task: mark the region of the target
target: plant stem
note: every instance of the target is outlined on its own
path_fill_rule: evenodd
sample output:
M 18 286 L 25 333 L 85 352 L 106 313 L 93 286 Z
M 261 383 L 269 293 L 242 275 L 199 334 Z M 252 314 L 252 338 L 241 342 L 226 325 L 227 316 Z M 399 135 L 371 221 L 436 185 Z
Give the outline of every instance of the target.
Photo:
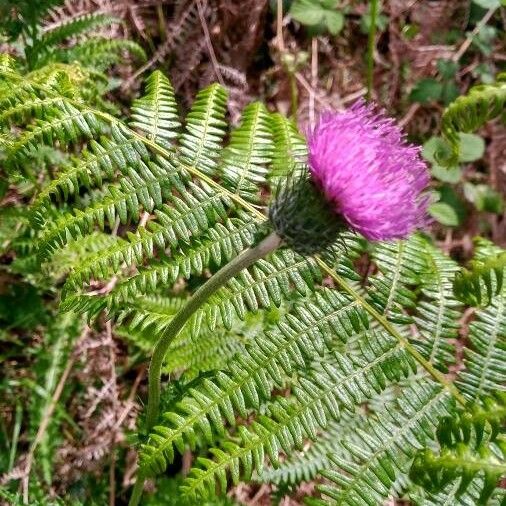
M 368 43 L 367 62 L 367 99 L 370 100 L 371 98 L 373 87 L 374 56 L 375 43 L 376 35 L 376 26 L 378 10 L 378 0 L 371 0 L 370 5 L 370 22 Z
M 214 292 L 223 286 L 226 282 L 259 259 L 278 248 L 283 240 L 273 231 L 257 245 L 244 251 L 216 273 L 200 287 L 175 316 L 158 341 L 154 349 L 149 368 L 148 391 L 148 401 L 146 421 L 146 426 L 148 433 L 155 424 L 159 414 L 161 375 L 161 370 L 166 353 L 169 347 L 190 317 L 203 305 Z M 128 506 L 136 506 L 139 502 L 142 495 L 144 478 L 139 474 Z
M 280 246 L 282 240 L 276 233 L 272 232 L 256 246 L 248 249 L 243 252 L 216 273 L 200 287 L 175 316 L 155 346 L 151 360 L 149 371 L 148 403 L 147 410 L 146 427 L 149 432 L 158 418 L 160 396 L 160 379 L 163 362 L 168 348 L 188 320 L 207 300 L 216 290 L 220 288 L 229 280 L 241 271 Z

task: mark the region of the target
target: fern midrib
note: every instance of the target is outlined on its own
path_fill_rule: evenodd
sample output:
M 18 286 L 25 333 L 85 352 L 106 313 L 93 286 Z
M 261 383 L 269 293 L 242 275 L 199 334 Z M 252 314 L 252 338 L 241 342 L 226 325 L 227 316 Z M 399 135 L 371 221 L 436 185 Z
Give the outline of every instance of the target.
M 150 139 L 154 141 L 158 138 L 159 124 L 159 117 L 158 112 L 162 97 L 162 92 L 160 84 L 161 80 L 161 74 L 157 73 L 155 75 L 156 83 L 155 81 L 154 92 L 155 94 L 153 98 L 154 106 L 150 112 L 154 115 L 154 123 L 152 124 L 153 128 L 153 132 L 148 134 Z
M 225 395 L 213 399 L 212 403 L 207 404 L 205 408 L 201 408 L 200 412 L 187 419 L 185 424 L 180 426 L 176 429 L 170 429 L 174 430 L 174 434 L 170 436 L 173 438 L 160 446 L 156 446 L 157 450 L 163 453 L 168 446 L 171 445 L 175 438 L 174 435 L 184 433 L 184 429 L 188 426 L 193 426 L 196 421 L 204 415 L 213 411 L 221 402 L 221 398 L 230 399 L 233 392 L 238 390 L 242 392 L 244 385 L 254 377 L 256 371 L 265 368 L 265 363 L 261 363 L 255 362 L 255 369 L 249 369 L 239 382 L 233 376 L 234 385 L 225 390 L 221 390 Z M 272 351 L 268 361 L 274 360 L 275 356 L 279 355 L 292 347 L 293 343 L 297 341 L 303 335 L 308 333 L 311 329 L 316 328 L 321 325 L 321 323 L 331 319 L 342 312 L 351 309 L 357 305 L 356 300 L 347 305 L 339 308 L 330 313 L 322 318 L 315 321 L 310 325 L 306 326 L 303 330 L 294 334 L 291 339 L 284 338 L 284 345 L 277 348 L 275 352 Z
M 154 134 L 153 132 L 151 138 L 154 142 L 158 136 L 159 124 L 159 117 L 158 113 L 159 109 L 159 105 L 161 102 L 162 95 L 160 85 L 161 78 L 159 73 L 156 74 L 155 95 L 154 99 L 155 105 L 155 110 L 152 111 L 154 116 Z
M 209 120 L 215 104 L 216 102 L 216 98 L 218 94 L 218 88 L 214 87 L 210 96 L 210 103 L 206 110 L 205 117 L 204 126 L 204 130 L 200 138 L 200 142 L 199 143 L 197 152 L 196 152 L 194 160 L 198 162 L 204 149 L 204 144 L 208 134 L 209 126 Z M 189 135 L 194 135 L 189 133 Z

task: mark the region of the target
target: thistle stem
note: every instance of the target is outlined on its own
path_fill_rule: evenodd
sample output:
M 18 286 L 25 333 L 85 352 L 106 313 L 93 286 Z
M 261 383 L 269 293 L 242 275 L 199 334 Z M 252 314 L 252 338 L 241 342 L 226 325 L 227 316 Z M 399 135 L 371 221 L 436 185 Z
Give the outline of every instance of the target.
M 213 293 L 238 273 L 280 246 L 281 238 L 273 232 L 254 247 L 247 249 L 222 268 L 200 287 L 175 316 L 155 346 L 149 368 L 149 383 L 146 425 L 149 432 L 152 428 L 158 417 L 160 398 L 160 380 L 162 365 L 168 348 L 188 320 L 207 300 Z
M 279 247 L 283 240 L 273 231 L 257 245 L 244 251 L 212 276 L 201 286 L 175 316 L 156 344 L 151 359 L 148 378 L 148 401 L 146 421 L 146 427 L 149 433 L 158 419 L 160 401 L 161 371 L 165 356 L 169 347 L 190 317 L 206 302 L 211 295 L 228 281 L 240 272 Z M 128 506 L 136 506 L 141 498 L 144 479 L 139 475 Z

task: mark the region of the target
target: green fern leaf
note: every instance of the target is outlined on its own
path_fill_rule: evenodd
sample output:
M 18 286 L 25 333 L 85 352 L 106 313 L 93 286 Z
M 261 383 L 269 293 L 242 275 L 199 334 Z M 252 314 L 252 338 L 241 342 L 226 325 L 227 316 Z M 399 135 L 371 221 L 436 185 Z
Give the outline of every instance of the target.
M 416 369 L 416 365 L 407 357 L 396 341 L 377 334 L 367 336 L 362 342 L 362 357 L 349 357 L 335 353 L 334 364 L 323 364 L 320 370 L 312 372 L 307 376 L 302 375 L 293 389 L 293 401 L 281 397 L 267 407 L 267 416 L 261 415 L 247 428 L 243 427 L 239 431 L 241 442 L 240 446 L 231 441 L 223 444 L 224 451 L 217 448 L 210 450 L 216 460 L 197 459 L 204 469 L 194 467 L 183 483 L 182 492 L 188 498 L 206 497 L 215 493 L 213 479 L 217 481 L 222 492 L 226 489 L 228 472 L 232 482 L 236 485 L 243 474 L 248 481 L 253 471 L 262 472 L 264 465 L 263 455 L 266 454 L 275 467 L 279 466 L 279 455 L 281 451 L 288 455 L 294 447 L 301 449 L 306 438 L 316 439 L 319 430 L 327 427 L 329 419 L 340 419 L 342 408 L 351 409 L 363 402 L 374 393 L 381 391 L 389 380 L 399 379 Z
M 191 109 L 186 118 L 185 129 L 180 138 L 180 150 L 184 160 L 188 165 L 197 167 L 204 173 L 210 175 L 216 175 L 218 163 L 217 161 L 222 147 L 226 124 L 225 120 L 227 93 L 219 84 L 213 84 L 199 92 Z
M 94 133 L 99 133 L 101 129 L 100 125 L 94 115 L 87 112 L 83 112 L 68 103 L 62 103 L 63 110 L 58 112 L 54 109 L 52 116 L 44 120 L 36 120 L 34 126 L 28 129 L 24 135 L 12 145 L 9 155 L 10 159 L 19 165 L 23 160 L 31 155 L 42 144 L 52 146 L 57 140 L 62 147 L 67 146 L 75 142 L 82 137 L 88 138 L 92 138 Z
M 323 353 L 326 346 L 333 346 L 332 328 L 342 340 L 346 340 L 348 336 L 367 328 L 368 322 L 362 311 L 344 295 L 330 291 L 315 294 L 314 302 L 309 302 L 297 306 L 292 314 L 287 315 L 278 323 L 275 331 L 268 332 L 262 337 L 258 337 L 253 347 L 247 347 L 245 352 L 229 363 L 228 372 L 219 372 L 213 381 L 205 380 L 202 384 L 199 391 L 195 391 L 179 405 L 176 412 L 167 415 L 167 426 L 160 426 L 160 434 L 155 433 L 149 443 L 143 450 L 141 465 L 146 472 L 158 472 L 165 467 L 167 461 L 172 461 L 174 453 L 174 444 L 179 450 L 186 439 L 191 446 L 196 443 L 195 434 L 196 428 L 206 428 L 206 437 L 213 439 L 212 433 L 207 428 L 213 426 L 218 434 L 223 431 L 222 415 L 233 425 L 235 409 L 242 416 L 246 416 L 246 406 L 258 407 L 261 399 L 268 399 L 274 385 L 281 386 L 285 375 L 289 374 L 297 367 L 304 366 L 306 357 L 316 353 Z
M 226 187 L 247 201 L 255 203 L 259 202 L 259 190 L 266 182 L 270 162 L 272 158 L 272 138 L 269 114 L 264 105 L 260 103 L 254 103 L 249 105 L 244 109 L 240 126 L 232 131 L 230 143 L 224 151 L 220 170 Z
M 418 448 L 432 437 L 439 417 L 449 414 L 453 404 L 447 393 L 419 377 L 417 382 L 405 390 L 395 403 L 385 406 L 385 411 L 370 419 L 366 426 L 356 430 L 362 440 L 357 444 L 343 440 L 341 444 L 353 455 L 351 459 L 343 458 L 338 454 L 330 457 L 334 467 L 321 473 L 334 484 L 328 485 L 321 485 L 317 488 L 331 500 L 321 504 L 361 505 L 382 504 L 391 493 L 401 492 L 395 488 L 398 478 L 408 472 L 412 460 Z
M 405 309 L 413 310 L 416 306 L 416 294 L 413 287 L 420 286 L 423 273 L 427 272 L 427 261 L 424 254 L 424 243 L 421 237 L 414 235 L 407 240 L 389 243 L 378 243 L 372 251 L 372 258 L 380 271 L 378 275 L 369 277 L 368 297 L 371 303 L 392 322 L 401 324 L 412 323 L 412 318 L 406 313 Z
M 178 137 L 181 125 L 179 119 L 173 88 L 167 77 L 160 71 L 155 71 L 146 79 L 146 92 L 145 96 L 135 101 L 132 107 L 132 119 L 130 122 L 130 126 L 137 128 L 146 134 L 147 137 L 163 146 L 170 147 L 170 142 Z
M 462 392 L 470 399 L 478 399 L 484 395 L 489 395 L 498 390 L 503 390 L 506 383 L 506 297 L 502 296 L 494 299 L 487 308 L 476 312 L 475 319 L 470 325 L 468 339 L 470 344 L 464 351 L 464 370 L 459 373 L 457 383 Z
M 419 338 L 412 340 L 429 362 L 446 371 L 449 365 L 455 361 L 455 350 L 454 341 L 458 336 L 458 322 L 461 312 L 461 306 L 453 295 L 452 282 L 459 268 L 455 262 L 442 253 L 427 240 L 421 240 L 420 246 L 425 246 L 425 254 L 428 270 L 422 278 L 421 289 L 413 319 L 420 334 Z
M 491 298 L 488 306 L 477 310 L 473 321 L 469 324 L 468 340 L 469 344 L 464 350 L 464 362 L 465 368 L 460 373 L 457 379 L 457 384 L 469 400 L 479 401 L 480 397 L 490 395 L 497 391 L 504 390 L 506 375 L 505 361 L 506 357 L 506 288 L 503 284 L 501 291 Z M 490 261 L 494 262 L 505 252 L 489 241 L 477 239 L 476 244 L 475 262 L 483 265 Z M 491 294 L 497 293 L 496 284 L 497 280 L 490 277 Z
M 454 282 L 454 292 L 456 297 L 463 302 L 472 306 L 485 306 L 491 303 L 493 297 L 499 295 L 502 291 L 504 279 L 504 273 L 506 266 L 506 252 L 504 252 L 488 258 L 484 261 L 477 260 L 470 263 L 470 270 L 464 269 L 456 275 Z
M 459 498 L 480 475 L 482 479 L 481 490 L 476 504 L 487 504 L 496 487 L 499 479 L 506 474 L 506 440 L 503 433 L 504 422 L 506 418 L 505 395 L 492 399 L 486 399 L 483 406 L 471 405 L 464 411 L 460 410 L 455 416 L 443 419 L 438 428 L 438 440 L 441 449 L 437 454 L 429 448 L 418 453 L 411 468 L 410 475 L 413 480 L 432 492 L 441 491 L 446 485 L 459 479 L 459 486 L 455 495 Z
M 362 412 L 354 413 L 343 411 L 341 418 L 337 421 L 333 420 L 329 423 L 326 429 L 321 435 L 308 449 L 304 449 L 300 452 L 291 452 L 278 468 L 269 468 L 263 471 L 260 476 L 260 481 L 267 483 L 273 483 L 277 485 L 294 485 L 313 480 L 323 470 L 331 466 L 329 454 L 338 454 L 344 458 L 352 457 L 347 449 L 340 445 L 340 439 L 350 440 L 358 443 L 359 437 L 356 432 L 357 427 L 365 425 L 367 418 Z
M 270 119 L 273 137 L 273 145 L 272 166 L 268 176 L 272 186 L 274 187 L 294 170 L 303 170 L 307 157 L 308 152 L 305 140 L 298 131 L 295 124 L 280 114 L 272 114 Z
M 67 63 L 77 62 L 86 67 L 92 68 L 97 71 L 104 71 L 113 65 L 121 62 L 123 54 L 127 53 L 138 61 L 142 62 L 146 60 L 146 54 L 143 48 L 135 42 L 127 39 L 112 39 L 100 37 L 92 37 L 65 50 L 57 50 L 52 54 L 52 58 Z
M 104 14 L 88 14 L 76 17 L 55 26 L 46 31 L 38 41 L 40 48 L 46 48 L 52 46 L 54 46 L 70 37 L 75 37 L 83 34 L 101 26 L 107 26 L 116 23 L 120 23 L 121 19 Z

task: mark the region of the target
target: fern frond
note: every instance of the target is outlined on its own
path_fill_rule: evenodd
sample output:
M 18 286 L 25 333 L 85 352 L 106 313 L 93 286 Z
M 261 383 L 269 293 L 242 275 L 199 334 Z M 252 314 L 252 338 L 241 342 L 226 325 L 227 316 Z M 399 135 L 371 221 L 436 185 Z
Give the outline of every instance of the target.
M 40 48 L 46 48 L 50 46 L 54 46 L 63 41 L 71 37 L 76 37 L 101 26 L 107 26 L 116 23 L 121 23 L 121 19 L 105 14 L 88 14 L 76 17 L 54 26 L 45 31 L 38 41 Z
M 255 314 L 260 309 L 267 309 L 280 306 L 282 299 L 290 296 L 293 284 L 300 295 L 305 295 L 314 290 L 315 284 L 321 281 L 321 273 L 313 260 L 300 258 L 290 251 L 282 251 L 275 254 L 268 260 L 259 260 L 251 267 L 243 271 L 215 293 L 193 316 L 189 322 L 194 338 L 200 335 L 204 321 L 209 331 L 215 331 L 220 324 L 230 331 L 236 319 L 244 320 L 249 313 Z M 138 319 L 144 326 L 156 324 L 156 331 L 162 331 L 170 323 L 171 319 L 145 309 L 143 300 L 132 299 L 126 308 L 116 300 L 114 304 L 120 308 L 118 312 L 123 318 L 130 317 Z M 176 281 L 180 266 L 169 262 L 162 272 Z M 126 296 L 125 289 L 137 292 L 128 280 L 120 289 L 124 298 Z M 180 257 L 185 259 L 186 266 L 191 268 L 188 257 Z M 149 270 L 149 273 L 156 275 L 156 271 Z M 111 295 L 116 298 L 118 292 Z
M 142 62 L 146 60 L 146 54 L 143 48 L 135 42 L 127 39 L 112 39 L 100 37 L 93 37 L 85 40 L 68 49 L 57 51 L 51 56 L 60 61 L 70 63 L 77 62 L 85 67 L 89 67 L 99 71 L 104 71 L 113 65 L 121 62 L 123 54 L 127 53 L 138 61 Z
M 389 243 L 378 243 L 372 252 L 372 258 L 379 270 L 379 275 L 369 277 L 368 299 L 376 309 L 386 316 L 390 321 L 401 324 L 412 323 L 412 318 L 406 313 L 405 309 L 412 310 L 416 307 L 416 291 L 412 288 L 420 286 L 422 276 L 427 270 L 427 263 L 424 253 L 424 243 L 421 237 L 415 235 L 404 241 L 400 241 Z
M 472 306 L 484 306 L 489 305 L 493 298 L 501 293 L 503 287 L 504 277 L 504 272 L 506 268 L 506 251 L 487 258 L 483 261 L 477 260 L 472 261 L 470 265 L 470 269 L 462 269 L 456 276 L 454 282 L 454 292 L 456 297 L 463 302 Z
M 156 293 L 161 286 L 172 286 L 178 278 L 188 279 L 193 275 L 202 275 L 204 270 L 212 265 L 219 266 L 226 260 L 228 261 L 253 243 L 257 224 L 247 221 L 247 215 L 239 213 L 237 218 L 226 219 L 223 223 L 217 222 L 202 236 L 197 239 L 192 238 L 188 244 L 184 243 L 174 250 L 170 257 L 164 257 L 143 267 L 139 268 L 138 273 L 121 282 L 111 291 L 102 307 L 108 307 L 113 313 L 118 308 L 125 309 L 125 303 L 135 299 L 141 295 Z M 84 302 L 79 311 L 88 311 L 87 306 Z
M 244 269 L 241 273 L 212 295 L 203 307 L 195 313 L 193 320 L 194 334 L 198 334 L 201 320 L 205 320 L 210 330 L 214 330 L 220 319 L 225 328 L 231 329 L 234 315 L 243 320 L 248 312 L 256 312 L 260 308 L 266 309 L 273 306 L 279 307 L 282 300 L 290 295 L 293 285 L 300 295 L 304 295 L 313 290 L 316 284 L 321 281 L 321 273 L 314 260 L 303 258 L 289 250 L 282 250 L 271 255 L 269 259 L 261 259 L 248 269 Z
M 460 373 L 457 380 L 457 385 L 467 398 L 477 400 L 484 395 L 489 395 L 496 391 L 505 389 L 506 379 L 506 296 L 500 296 L 493 299 L 490 305 L 486 308 L 476 312 L 475 319 L 469 326 L 468 340 L 470 344 L 464 351 L 464 362 L 465 368 Z
M 198 341 L 192 338 L 180 339 L 170 349 L 163 369 L 165 373 L 180 373 L 184 372 L 185 378 L 190 379 L 195 378 L 203 372 L 225 368 L 229 360 L 233 359 L 236 355 L 244 353 L 246 344 L 251 341 L 252 330 L 244 325 L 242 327 L 236 324 L 232 332 L 221 330 L 211 332 L 200 335 Z M 248 323 L 254 323 L 251 317 Z
M 188 165 L 197 167 L 204 173 L 210 175 L 216 175 L 218 160 L 222 147 L 222 142 L 225 135 L 226 124 L 225 120 L 227 93 L 219 84 L 213 84 L 199 92 L 186 119 L 185 129 L 180 138 L 180 150 L 184 160 Z
M 168 238 L 165 229 L 155 222 L 150 222 L 147 227 L 138 227 L 135 233 L 128 232 L 126 239 L 122 239 L 111 247 L 98 252 L 87 261 L 76 266 L 66 281 L 63 293 L 64 297 L 68 291 L 76 289 L 87 283 L 92 279 L 106 279 L 115 274 L 119 274 L 120 269 L 128 268 L 142 263 L 145 258 L 152 258 L 155 253 L 155 246 L 164 249 L 168 242 Z M 73 309 L 73 306 L 65 306 L 69 309 Z
M 62 147 L 72 144 L 82 137 L 87 138 L 92 138 L 94 133 L 100 133 L 101 127 L 95 116 L 91 113 L 79 110 L 68 102 L 62 104 L 62 110 L 53 109 L 52 114 L 49 118 L 36 120 L 34 125 L 29 127 L 26 131 L 12 146 L 9 153 L 10 160 L 19 165 L 26 158 L 30 156 L 42 145 L 46 145 L 53 146 L 57 140 Z
M 179 119 L 173 88 L 169 80 L 162 72 L 157 70 L 151 74 L 146 80 L 146 94 L 141 98 L 136 100 L 132 106 L 132 113 L 130 126 L 138 129 L 145 133 L 147 137 L 163 146 L 170 147 L 170 142 L 178 137 L 181 125 Z
M 414 340 L 415 345 L 428 360 L 439 368 L 445 370 L 455 361 L 455 351 L 454 340 L 458 337 L 459 321 L 461 305 L 453 295 L 452 284 L 454 277 L 459 271 L 459 265 L 441 252 L 427 240 L 423 240 L 420 245 L 425 247 L 424 252 L 428 270 L 422 277 L 421 289 L 413 319 L 421 338 Z
M 410 501 L 416 506 L 473 506 L 477 505 L 483 486 L 483 482 L 480 477 L 476 477 L 469 485 L 464 493 L 459 493 L 459 482 L 451 483 L 438 493 L 431 493 L 419 486 L 411 484 L 408 496 Z M 487 506 L 503 506 L 506 496 L 506 490 L 497 487 L 487 502 Z
M 163 251 L 166 243 L 175 248 L 180 240 L 188 242 L 191 236 L 196 236 L 204 232 L 215 222 L 225 220 L 227 216 L 226 208 L 231 206 L 227 194 L 217 192 L 204 182 L 197 184 L 190 182 L 185 187 L 178 175 L 178 169 L 166 162 L 164 166 L 160 164 L 140 165 L 142 177 L 137 178 L 133 185 L 127 178 L 120 179 L 119 185 L 110 185 L 105 188 L 104 195 L 96 204 L 82 211 L 78 209 L 60 217 L 53 226 L 47 228 L 42 235 L 40 243 L 41 257 L 45 256 L 70 240 L 90 232 L 96 224 L 103 230 L 106 218 L 112 229 L 117 218 L 124 225 L 128 220 L 139 221 L 141 208 L 147 211 L 154 211 L 159 224 L 153 239 Z M 172 189 L 179 190 L 184 188 L 183 192 L 171 193 Z M 153 247 L 144 248 L 147 254 Z M 155 227 L 155 222 L 151 222 L 151 227 Z M 129 171 L 129 175 L 134 175 L 133 171 Z
M 390 494 L 398 492 L 398 478 L 406 474 L 417 450 L 433 436 L 439 418 L 450 414 L 452 407 L 452 401 L 448 393 L 422 378 L 405 389 L 395 403 L 386 406 L 384 411 L 370 418 L 366 426 L 356 429 L 361 440 L 358 444 L 344 440 L 340 443 L 353 455 L 351 459 L 343 458 L 338 454 L 330 457 L 334 467 L 320 473 L 333 483 L 329 485 L 321 485 L 317 488 L 331 501 L 313 502 L 317 504 L 365 505 L 382 504 Z
M 306 143 L 304 139 L 298 131 L 296 126 L 292 121 L 277 113 L 271 115 L 270 119 L 273 138 L 273 149 L 271 170 L 269 171 L 268 176 L 272 186 L 274 187 L 294 170 L 301 170 L 307 159 L 308 152 Z
M 410 475 L 413 480 L 431 492 L 438 492 L 451 482 L 459 481 L 459 486 L 455 494 L 457 498 L 464 493 L 472 482 L 476 482 L 476 477 L 481 477 L 481 490 L 476 504 L 487 504 L 500 478 L 506 474 L 506 441 L 503 428 L 506 417 L 505 399 L 503 394 L 495 399 L 486 399 L 482 405 L 471 405 L 464 411 L 460 410 L 454 416 L 442 419 L 437 432 L 440 449 L 437 453 L 430 449 L 426 449 L 418 453 L 411 468 Z
M 21 96 L 18 89 L 16 95 L 3 99 L 0 103 L 0 108 L 3 112 L 0 116 L 0 121 L 2 124 L 21 123 L 25 123 L 28 119 L 33 117 L 42 119 L 46 118 L 48 114 L 53 114 L 55 109 L 60 109 L 64 107 L 65 101 L 62 96 L 39 98 L 27 94 L 21 103 Z
M 255 203 L 259 202 L 259 191 L 266 182 L 269 165 L 271 160 L 273 147 L 269 113 L 261 102 L 249 104 L 243 111 L 240 126 L 232 131 L 230 143 L 224 150 L 220 168 L 225 186 L 231 191 L 247 201 Z
M 340 419 L 342 409 L 352 409 L 375 393 L 383 389 L 387 381 L 397 380 L 413 371 L 417 367 L 395 340 L 377 334 L 367 336 L 362 342 L 362 358 L 334 353 L 334 364 L 323 364 L 319 370 L 300 377 L 293 389 L 293 401 L 281 397 L 267 407 L 267 415 L 258 416 L 249 427 L 239 429 L 241 445 L 231 441 L 223 444 L 224 451 L 217 448 L 210 450 L 215 458 L 214 462 L 201 458 L 196 461 L 204 468 L 193 468 L 181 487 L 182 493 L 189 498 L 206 497 L 215 493 L 214 481 L 218 482 L 222 492 L 226 490 L 227 474 L 230 473 L 232 483 L 237 484 L 242 474 L 249 480 L 253 471 L 262 472 L 264 465 L 264 453 L 268 456 L 270 461 L 275 467 L 279 466 L 279 456 L 281 451 L 288 455 L 294 447 L 301 449 L 306 438 L 316 439 L 319 430 L 327 426 L 329 419 Z
M 458 132 L 474 132 L 488 121 L 503 114 L 506 103 L 506 74 L 500 74 L 497 79 L 497 83 L 476 86 L 471 89 L 468 94 L 457 98 L 445 111 L 442 118 L 442 133 L 449 142 L 452 149 L 452 156 L 447 160 L 442 160 L 449 165 L 457 161 L 459 152 L 459 139 Z
M 150 195 L 155 198 L 162 194 L 163 178 L 167 173 L 154 164 L 150 164 L 150 168 L 140 163 L 149 161 L 149 155 L 144 145 L 135 139 L 128 139 L 115 127 L 111 128 L 112 140 L 104 137 L 100 143 L 91 138 L 89 144 L 90 150 L 82 150 L 79 160 L 75 160 L 73 164 L 66 168 L 40 192 L 32 206 L 31 210 L 36 222 L 43 223 L 45 211 L 50 204 L 52 196 L 66 200 L 71 195 L 78 193 L 81 188 L 91 189 L 96 186 L 101 187 L 105 179 L 113 179 L 117 169 L 130 184 L 137 187 L 141 186 L 144 177 L 149 181 L 157 178 L 154 174 L 158 173 L 160 177 L 160 189 L 156 192 L 152 189 Z M 161 199 L 157 197 L 156 203 L 161 206 Z
M 117 323 L 122 325 L 128 317 L 128 328 L 133 331 L 142 332 L 149 328 L 153 335 L 158 335 L 167 326 L 184 303 L 184 299 L 172 297 L 170 298 L 158 296 L 149 296 L 140 298 L 130 302 L 124 309 L 118 311 Z M 187 333 L 183 330 L 175 342 L 185 338 Z M 153 339 L 150 347 L 154 345 Z
M 139 200 L 138 196 L 141 191 L 147 189 L 148 185 L 140 189 L 123 184 L 119 187 L 112 185 L 107 187 L 104 192 L 104 198 L 84 211 L 77 209 L 72 212 L 63 213 L 53 222 L 44 229 L 38 242 L 39 255 L 42 260 L 48 258 L 59 248 L 72 241 L 92 231 L 97 224 L 103 231 L 106 221 L 112 229 L 117 219 L 125 225 L 130 217 L 133 221 L 137 221 L 142 204 Z M 152 210 L 154 204 L 147 191 L 147 196 L 143 191 L 142 196 L 148 199 L 143 202 L 146 209 Z M 156 188 L 162 183 L 168 183 L 167 175 L 151 182 L 151 187 Z M 157 238 L 161 241 L 163 237 L 167 235 L 158 230 Z
M 78 240 L 69 244 L 58 253 L 57 258 L 53 257 L 50 261 L 42 265 L 42 272 L 53 277 L 58 281 L 66 275 L 78 264 L 87 261 L 99 252 L 111 247 L 122 240 L 116 236 L 94 231 L 92 234 L 85 236 Z
M 457 378 L 457 384 L 469 400 L 479 401 L 482 396 L 490 395 L 497 391 L 504 391 L 506 382 L 506 369 L 505 365 L 506 355 L 506 286 L 502 283 L 502 289 L 497 293 L 497 285 L 502 278 L 501 274 L 489 277 L 491 289 L 492 297 L 487 307 L 478 309 L 475 314 L 474 320 L 469 325 L 468 339 L 469 343 L 464 350 L 464 368 Z M 490 260 L 494 261 L 504 254 L 503 250 L 487 240 L 477 239 L 474 262 L 479 265 L 484 265 Z

